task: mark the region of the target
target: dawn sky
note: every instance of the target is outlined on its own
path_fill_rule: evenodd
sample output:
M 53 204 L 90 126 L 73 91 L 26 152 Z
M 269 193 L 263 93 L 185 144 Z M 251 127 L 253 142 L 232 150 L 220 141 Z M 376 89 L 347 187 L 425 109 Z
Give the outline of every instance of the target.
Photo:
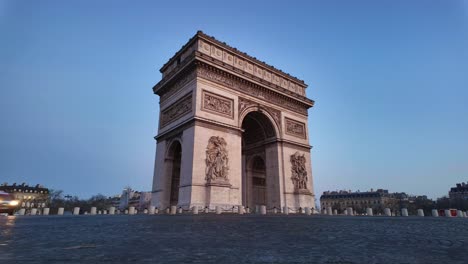
M 309 111 L 309 130 L 315 191 L 318 198 L 324 190 L 385 188 L 392 192 L 406 192 L 412 194 L 427 194 L 431 199 L 447 194 L 449 188 L 459 182 L 468 180 L 468 1 L 453 0 L 427 1 L 192 1 L 0 1 L 0 182 L 39 184 L 85 198 L 98 193 L 109 195 L 119 194 L 126 185 L 142 191 L 151 191 L 159 107 L 159 98 L 152 93 L 152 86 L 160 80 L 159 68 L 199 30 L 303 80 L 308 84 L 307 96 L 317 102 Z

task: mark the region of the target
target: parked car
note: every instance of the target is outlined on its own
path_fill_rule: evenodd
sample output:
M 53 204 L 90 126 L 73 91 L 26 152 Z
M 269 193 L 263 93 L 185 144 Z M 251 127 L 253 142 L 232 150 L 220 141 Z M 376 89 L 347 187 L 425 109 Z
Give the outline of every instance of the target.
M 19 201 L 15 199 L 13 195 L 9 193 L 3 192 L 0 191 L 0 214 L 5 213 L 12 216 L 18 207 L 19 203 Z

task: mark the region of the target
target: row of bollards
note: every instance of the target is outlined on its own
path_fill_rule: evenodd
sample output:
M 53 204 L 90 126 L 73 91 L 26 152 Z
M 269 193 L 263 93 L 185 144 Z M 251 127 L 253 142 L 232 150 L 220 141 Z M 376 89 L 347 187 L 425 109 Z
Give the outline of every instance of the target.
M 235 206 L 228 210 L 223 209 L 221 206 L 215 206 L 214 212 L 219 215 L 225 212 L 241 214 L 250 214 L 250 208 L 242 206 Z M 285 206 L 280 210 L 276 207 L 272 209 L 273 214 L 281 213 L 287 215 L 290 213 L 299 213 L 309 215 L 313 214 L 313 208 L 300 208 L 298 211 Z M 120 214 L 120 211 L 114 207 L 110 207 L 109 210 L 99 210 L 95 207 L 91 207 L 89 215 L 104 214 L 102 215 L 110 214 L 108 215 Z M 445 210 L 442 214 L 448 217 L 467 217 L 467 212 L 459 210 L 456 211 L 452 209 L 453 210 Z M 170 206 L 165 211 L 166 214 L 174 215 L 183 213 L 184 211 L 181 207 L 177 208 L 177 206 Z M 42 214 L 40 209 L 32 208 L 29 214 L 34 215 L 40 214 L 45 215 L 50 215 L 50 208 L 42 208 Z M 265 205 L 259 205 L 255 207 L 255 213 L 262 215 L 267 215 L 267 209 Z M 159 213 L 159 209 L 154 206 L 150 206 L 148 209 L 144 209 L 142 213 L 151 215 Z M 331 207 L 328 207 L 323 210 L 324 215 L 338 215 L 338 210 Z M 131 206 L 122 213 L 132 215 L 138 214 L 138 210 L 134 207 Z M 357 214 L 352 207 L 348 207 L 343 212 L 344 215 L 353 216 Z M 396 216 L 395 212 L 392 212 L 390 208 L 384 208 L 384 216 Z M 201 207 L 197 206 L 193 206 L 189 211 L 193 214 L 199 214 Z M 409 216 L 407 208 L 401 208 L 401 216 L 405 217 Z M 72 215 L 80 215 L 80 207 L 75 207 L 72 211 Z M 365 215 L 370 216 L 374 215 L 372 208 L 366 208 Z M 417 209 L 417 216 L 421 217 L 425 216 L 423 209 Z M 433 209 L 431 213 L 433 217 L 439 217 L 439 212 L 437 209 Z M 18 212 L 19 215 L 26 215 L 26 209 L 21 208 Z M 64 208 L 58 208 L 57 215 L 64 215 Z M 204 207 L 203 213 L 208 213 L 212 212 L 208 207 Z M 83 214 L 88 214 L 88 211 Z

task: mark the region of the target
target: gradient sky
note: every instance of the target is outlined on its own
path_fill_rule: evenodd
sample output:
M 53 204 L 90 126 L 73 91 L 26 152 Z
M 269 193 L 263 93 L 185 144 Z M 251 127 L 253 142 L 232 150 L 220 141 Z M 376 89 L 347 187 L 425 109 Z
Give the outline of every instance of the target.
M 446 194 L 455 183 L 468 180 L 468 1 L 453 0 L 425 1 L 230 1 L 0 1 L 0 182 L 38 184 L 85 198 L 98 193 L 109 195 L 118 194 L 127 184 L 138 190 L 151 190 L 159 107 L 159 97 L 152 94 L 152 86 L 160 80 L 159 68 L 200 29 L 206 33 L 303 80 L 308 84 L 307 95 L 317 103 L 309 112 L 309 127 L 315 192 L 319 195 L 325 190 L 382 188 L 413 194 L 426 194 L 433 199 Z

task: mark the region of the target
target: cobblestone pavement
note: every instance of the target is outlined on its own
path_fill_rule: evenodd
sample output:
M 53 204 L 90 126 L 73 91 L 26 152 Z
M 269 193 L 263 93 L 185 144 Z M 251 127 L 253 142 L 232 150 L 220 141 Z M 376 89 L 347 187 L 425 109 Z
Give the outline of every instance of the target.
M 319 216 L 291 215 L 287 216 L 271 215 L 266 216 L 254 215 L 155 215 L 151 216 L 145 215 L 128 216 L 124 215 L 98 215 L 90 216 L 0 216 L 0 263 L 175 263 L 372 263 L 468 263 L 468 218 L 369 217 Z

